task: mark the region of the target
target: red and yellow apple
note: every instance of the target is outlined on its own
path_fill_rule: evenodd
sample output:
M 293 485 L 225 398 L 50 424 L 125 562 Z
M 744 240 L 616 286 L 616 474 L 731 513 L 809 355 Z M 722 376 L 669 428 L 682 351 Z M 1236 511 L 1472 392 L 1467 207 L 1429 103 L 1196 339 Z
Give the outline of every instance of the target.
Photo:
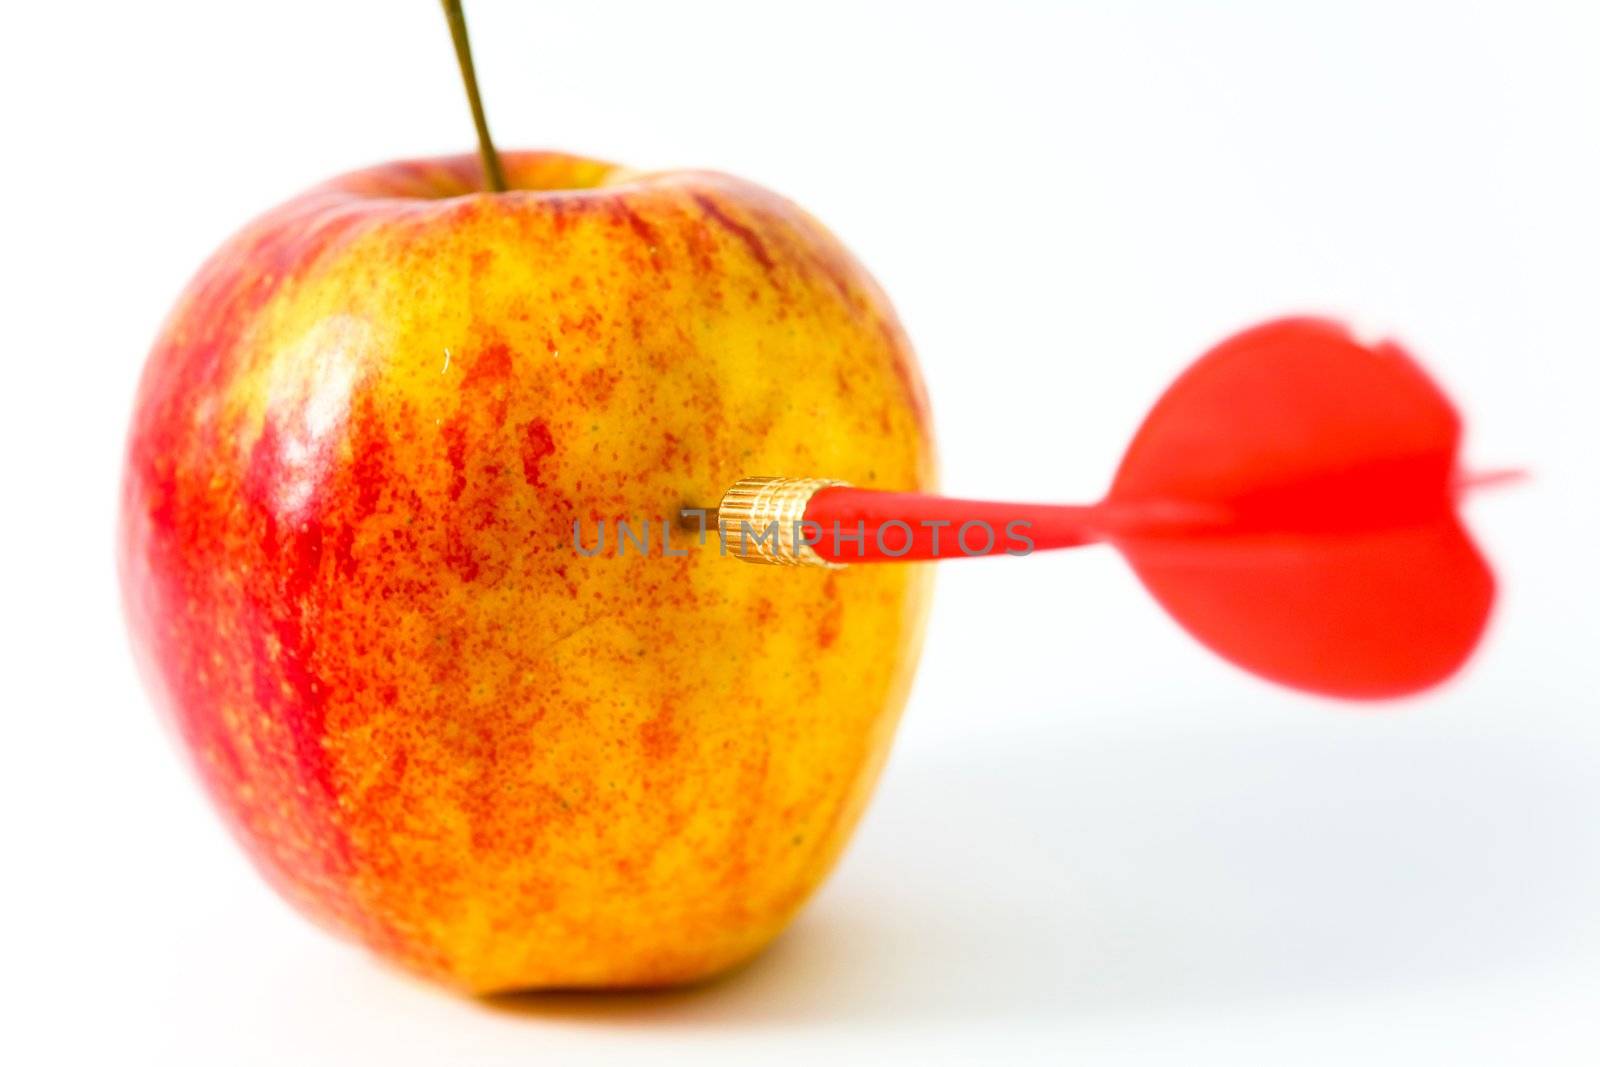
M 272 883 L 309 915 L 408 967 L 468 990 L 659 985 L 700 979 L 752 955 L 779 932 L 836 861 L 883 763 L 916 661 L 928 579 L 920 566 L 819 570 L 744 566 L 678 530 L 672 556 L 661 552 L 661 524 L 748 474 L 819 475 L 893 489 L 929 489 L 934 460 L 924 392 L 905 336 L 879 287 L 821 225 L 786 200 L 735 178 L 704 172 L 644 174 L 562 154 L 507 154 L 508 192 L 484 193 L 471 157 L 386 165 L 336 179 L 267 214 L 227 243 L 188 286 L 148 359 L 129 436 L 119 546 L 127 613 L 142 667 L 227 822 Z M 575 552 L 574 523 L 592 551 L 598 525 L 653 523 L 652 555 Z

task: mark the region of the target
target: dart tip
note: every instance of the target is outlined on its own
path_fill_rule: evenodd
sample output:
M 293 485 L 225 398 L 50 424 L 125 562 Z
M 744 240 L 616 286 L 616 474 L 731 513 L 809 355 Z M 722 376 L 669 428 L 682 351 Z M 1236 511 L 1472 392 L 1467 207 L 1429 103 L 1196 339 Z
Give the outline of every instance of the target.
M 705 528 L 715 528 L 718 517 L 718 505 L 686 504 L 678 508 L 676 526 L 682 531 L 695 531 Z

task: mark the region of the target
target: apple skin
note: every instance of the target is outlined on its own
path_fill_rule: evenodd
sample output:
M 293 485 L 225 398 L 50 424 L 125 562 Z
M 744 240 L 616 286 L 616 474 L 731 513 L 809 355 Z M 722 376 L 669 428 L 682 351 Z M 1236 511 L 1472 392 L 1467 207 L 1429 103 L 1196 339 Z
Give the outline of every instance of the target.
M 311 917 L 413 970 L 475 993 L 534 988 L 655 986 L 699 980 L 748 958 L 779 933 L 838 858 L 884 762 L 917 659 L 930 577 L 922 566 L 797 569 L 745 565 L 682 532 L 665 557 L 659 523 L 749 474 L 825 476 L 890 489 L 932 489 L 933 450 L 925 395 L 909 345 L 881 289 L 821 225 L 780 196 L 709 172 L 642 174 L 567 155 L 506 154 L 510 193 L 482 194 L 473 157 L 389 164 L 332 180 L 269 213 L 233 238 L 200 270 L 165 325 L 144 371 L 128 444 L 118 545 L 125 605 L 140 666 L 231 829 L 276 888 Z M 655 520 L 651 558 L 575 552 L 574 520 L 592 549 L 597 522 Z

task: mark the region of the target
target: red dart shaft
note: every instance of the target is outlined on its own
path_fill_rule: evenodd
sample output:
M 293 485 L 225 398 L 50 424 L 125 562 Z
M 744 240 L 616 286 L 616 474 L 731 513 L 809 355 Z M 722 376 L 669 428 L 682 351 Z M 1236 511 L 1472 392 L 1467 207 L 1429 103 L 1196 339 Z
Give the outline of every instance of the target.
M 824 561 L 845 563 L 928 560 L 964 556 L 1025 555 L 1035 551 L 1075 547 L 1135 533 L 1180 535 L 1197 531 L 1224 518 L 1219 509 L 1154 502 L 1053 505 L 994 502 L 833 486 L 817 490 L 805 508 L 803 538 Z
M 816 528 L 805 532 L 817 554 L 831 562 L 872 562 L 902 560 L 927 560 L 959 555 L 1026 554 L 1034 550 L 1073 547 L 1101 539 L 1094 506 L 1049 506 L 952 499 L 919 494 L 876 491 L 840 486 L 820 490 L 806 507 L 805 520 Z
M 966 500 L 921 494 L 862 489 L 821 480 L 751 477 L 730 488 L 718 510 L 718 527 L 725 550 L 752 562 L 810 565 L 916 561 L 1005 554 L 1021 555 L 1131 537 L 1176 539 L 1214 531 L 1227 524 L 1230 512 L 1224 507 L 1165 500 L 1105 501 L 1092 505 L 1054 505 Z

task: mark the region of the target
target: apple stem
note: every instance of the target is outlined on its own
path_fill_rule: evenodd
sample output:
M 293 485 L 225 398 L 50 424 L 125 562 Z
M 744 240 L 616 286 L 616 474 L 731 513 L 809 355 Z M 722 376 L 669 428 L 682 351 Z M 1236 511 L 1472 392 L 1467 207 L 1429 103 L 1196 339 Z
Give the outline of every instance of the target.
M 441 0 L 450 31 L 470 106 L 487 187 L 491 192 L 505 192 L 507 187 L 499 155 L 491 139 L 480 94 L 461 0 Z

